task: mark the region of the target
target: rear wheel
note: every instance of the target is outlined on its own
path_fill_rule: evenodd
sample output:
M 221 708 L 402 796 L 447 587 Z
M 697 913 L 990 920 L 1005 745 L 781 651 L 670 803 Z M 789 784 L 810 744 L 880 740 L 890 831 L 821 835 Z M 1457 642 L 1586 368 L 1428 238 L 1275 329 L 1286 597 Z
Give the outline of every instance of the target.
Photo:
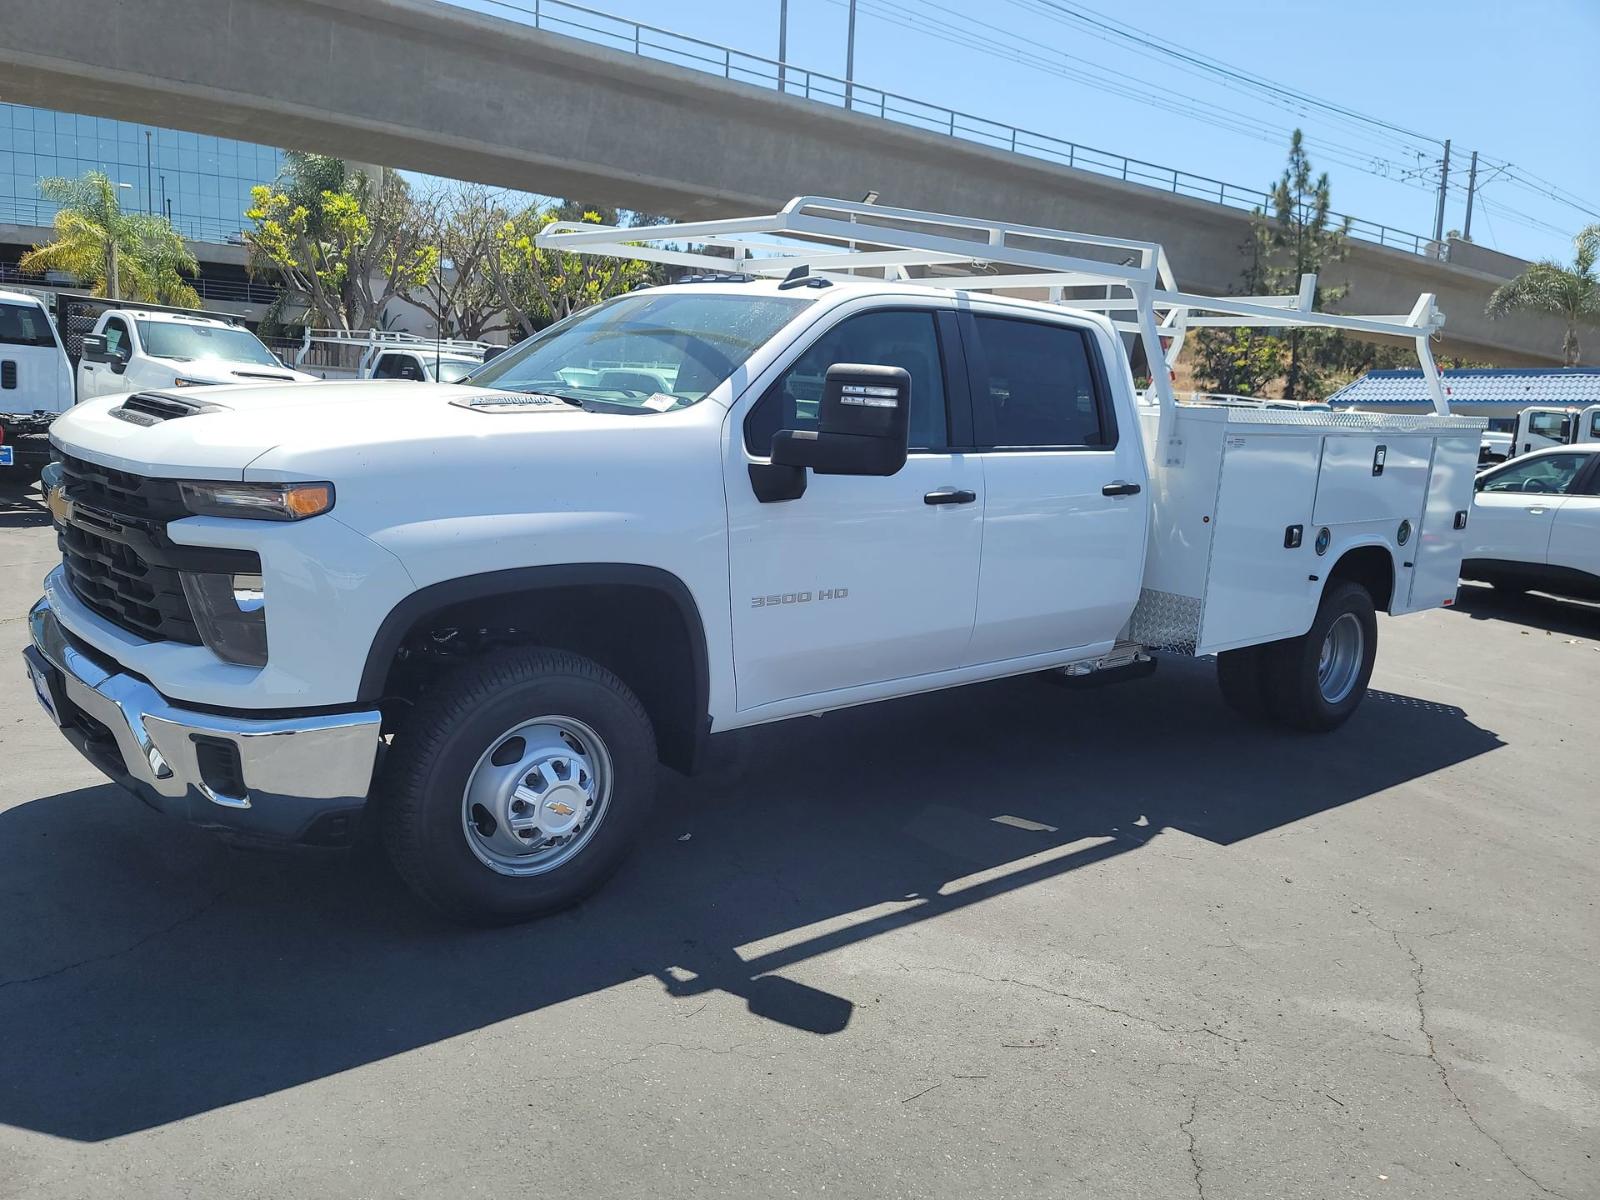
M 652 727 L 638 699 L 616 676 L 590 660 L 560 650 L 510 650 L 460 671 L 419 704 L 398 732 L 384 766 L 383 822 L 386 847 L 398 872 L 419 895 L 451 917 L 476 924 L 510 924 L 565 907 L 595 890 L 621 864 L 644 822 L 653 800 L 656 758 Z
M 1328 588 L 1307 634 L 1261 647 L 1262 697 L 1271 719 L 1288 727 L 1317 732 L 1333 730 L 1346 721 L 1364 699 L 1375 660 L 1377 639 L 1376 611 L 1369 593 L 1357 583 L 1341 583 Z

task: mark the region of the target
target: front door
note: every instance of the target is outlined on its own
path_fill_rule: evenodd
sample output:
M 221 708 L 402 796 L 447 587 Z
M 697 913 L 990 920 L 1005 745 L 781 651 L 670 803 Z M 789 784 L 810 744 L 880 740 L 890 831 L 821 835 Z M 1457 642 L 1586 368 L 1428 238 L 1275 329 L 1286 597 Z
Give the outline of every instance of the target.
M 835 321 L 788 360 L 749 406 L 735 405 L 726 471 L 737 705 L 742 710 L 958 667 L 972 632 L 982 529 L 982 465 L 969 455 L 952 452 L 942 345 L 934 307 L 867 308 L 871 301 L 843 308 Z M 761 504 L 752 491 L 747 465 L 769 456 L 772 434 L 779 429 L 814 429 L 824 374 L 834 362 L 904 367 L 911 375 L 911 452 L 905 467 L 891 477 L 809 476 L 805 493 L 798 499 Z
M 1547 563 L 1551 536 L 1556 516 L 1581 469 L 1587 464 L 1588 456 L 1577 452 L 1555 452 L 1520 458 L 1490 473 L 1478 487 L 1468 527 L 1468 544 L 1464 557 L 1541 565 Z
M 1076 650 L 1091 654 L 1110 647 L 1130 616 L 1140 595 L 1149 497 L 1143 486 L 1146 471 L 1137 430 L 1117 428 L 1108 377 L 1101 364 L 1110 350 L 1097 344 L 1093 328 L 978 312 L 962 315 L 961 326 L 970 376 L 975 438 L 980 447 L 986 488 L 982 562 L 974 634 L 966 659 L 974 665 Z

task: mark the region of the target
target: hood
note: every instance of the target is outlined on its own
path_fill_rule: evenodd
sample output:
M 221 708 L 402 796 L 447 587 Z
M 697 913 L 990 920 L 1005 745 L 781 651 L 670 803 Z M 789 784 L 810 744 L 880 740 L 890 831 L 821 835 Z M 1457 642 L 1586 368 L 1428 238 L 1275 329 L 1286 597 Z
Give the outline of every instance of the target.
M 364 466 L 387 448 L 404 447 L 406 455 L 438 456 L 446 444 L 460 442 L 480 447 L 487 439 L 563 430 L 637 427 L 637 422 L 669 420 L 679 414 L 639 416 L 590 413 L 562 404 L 506 406 L 505 411 L 477 410 L 455 403 L 494 397 L 490 389 L 408 381 L 364 380 L 315 382 L 288 386 L 232 386 L 151 390 L 83 401 L 52 423 L 52 440 L 64 451 L 133 473 L 186 478 L 241 479 L 249 466 L 263 459 L 250 478 L 331 477 Z
M 289 368 L 250 363 L 232 364 L 220 361 L 208 360 L 192 364 L 193 370 L 181 362 L 172 367 L 177 376 L 210 385 L 294 383 L 314 382 L 318 380 L 317 376 Z

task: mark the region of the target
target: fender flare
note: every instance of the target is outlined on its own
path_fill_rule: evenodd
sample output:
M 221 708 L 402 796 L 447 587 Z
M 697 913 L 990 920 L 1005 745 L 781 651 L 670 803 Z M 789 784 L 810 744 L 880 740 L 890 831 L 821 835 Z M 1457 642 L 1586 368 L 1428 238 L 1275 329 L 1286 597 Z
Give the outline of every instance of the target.
M 625 563 L 547 565 L 507 569 L 454 578 L 423 587 L 402 599 L 384 618 L 371 644 L 361 676 L 359 698 L 364 703 L 375 703 L 382 698 L 389 669 L 408 631 L 427 613 L 463 602 L 577 586 L 610 586 L 639 588 L 663 594 L 676 608 L 686 629 L 693 668 L 693 721 L 697 742 L 705 737 L 709 718 L 709 662 L 704 625 L 692 593 L 679 577 L 661 568 Z

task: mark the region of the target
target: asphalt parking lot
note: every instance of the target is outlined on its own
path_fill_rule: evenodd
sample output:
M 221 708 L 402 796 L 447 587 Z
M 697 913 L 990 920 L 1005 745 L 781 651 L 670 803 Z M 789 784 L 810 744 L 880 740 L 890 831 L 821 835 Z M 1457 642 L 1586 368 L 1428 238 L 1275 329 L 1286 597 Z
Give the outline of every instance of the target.
M 1085 693 L 1011 680 L 735 735 L 703 780 L 663 775 L 662 804 L 641 852 L 604 893 L 575 911 L 519 929 L 471 933 L 437 922 L 371 856 L 241 852 L 155 815 L 105 782 L 44 723 L 19 662 L 27 608 L 56 555 L 35 493 L 0 493 L 0 1197 L 640 1196 L 1519 1197 L 1600 1195 L 1600 912 L 1600 608 L 1467 589 L 1460 609 L 1384 622 L 1374 693 L 1345 730 L 1318 739 L 1241 727 L 1218 701 L 1209 663 L 1166 662 L 1154 680 Z

